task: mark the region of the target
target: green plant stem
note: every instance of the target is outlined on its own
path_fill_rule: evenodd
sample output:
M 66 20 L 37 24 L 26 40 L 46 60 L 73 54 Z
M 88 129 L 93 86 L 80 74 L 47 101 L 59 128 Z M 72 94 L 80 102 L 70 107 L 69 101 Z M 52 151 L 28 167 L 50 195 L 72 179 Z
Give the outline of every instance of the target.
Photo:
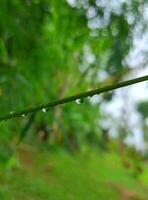
M 105 92 L 113 90 L 127 86 L 135 84 L 140 82 L 147 81 L 148 79 L 148 75 L 145 76 L 137 78 L 122 82 L 110 85 L 97 89 L 89 91 L 71 96 L 61 99 L 51 102 L 37 106 L 25 109 L 21 111 L 17 112 L 10 113 L 2 116 L 0 116 L 0 121 L 6 120 L 17 117 L 24 115 L 26 115 L 33 112 L 41 110 L 44 108 L 50 108 L 59 105 L 63 104 L 80 99 L 87 97 L 92 96 L 97 94 L 98 95 Z

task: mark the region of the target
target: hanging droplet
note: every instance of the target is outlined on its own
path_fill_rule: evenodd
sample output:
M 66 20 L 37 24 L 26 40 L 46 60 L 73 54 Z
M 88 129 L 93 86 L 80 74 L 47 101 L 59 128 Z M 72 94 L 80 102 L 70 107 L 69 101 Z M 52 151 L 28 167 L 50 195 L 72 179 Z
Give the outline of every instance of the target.
M 76 99 L 76 103 L 78 104 L 82 104 L 84 101 L 84 99 L 82 98 L 80 99 Z
M 42 111 L 44 112 L 48 112 L 49 110 L 49 108 L 43 108 Z
M 95 105 L 96 104 L 98 104 L 101 100 L 101 96 L 97 94 L 93 95 L 90 99 L 90 102 Z

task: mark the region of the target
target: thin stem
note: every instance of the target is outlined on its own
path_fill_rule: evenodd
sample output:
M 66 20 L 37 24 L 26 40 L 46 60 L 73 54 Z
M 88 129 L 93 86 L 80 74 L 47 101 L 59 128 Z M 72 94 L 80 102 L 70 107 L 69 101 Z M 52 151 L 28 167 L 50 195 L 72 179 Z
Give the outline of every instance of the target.
M 98 95 L 105 92 L 113 90 L 127 86 L 135 84 L 140 82 L 147 81 L 148 79 L 148 75 L 145 76 L 137 78 L 122 82 L 110 85 L 97 89 L 89 91 L 71 96 L 61 99 L 51 102 L 37 106 L 25 109 L 21 111 L 17 112 L 15 112 L 4 115 L 0 117 L 0 121 L 6 120 L 20 116 L 29 114 L 30 113 L 40 110 L 44 109 L 45 108 L 50 108 L 59 105 L 67 103 L 73 101 L 77 99 L 86 98 L 84 97 L 92 96 L 98 94 Z

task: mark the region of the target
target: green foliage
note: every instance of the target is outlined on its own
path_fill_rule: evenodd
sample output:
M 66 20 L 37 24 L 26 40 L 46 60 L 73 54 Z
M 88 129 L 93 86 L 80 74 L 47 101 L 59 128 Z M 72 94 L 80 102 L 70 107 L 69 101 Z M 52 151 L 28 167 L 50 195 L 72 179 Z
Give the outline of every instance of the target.
M 79 0 L 75 0 L 74 4 L 69 0 L 0 0 L 0 115 L 56 100 L 73 94 L 82 92 L 118 82 L 131 71 L 130 66 L 124 61 L 133 46 L 133 32 L 140 22 L 141 33 L 146 30 L 147 22 L 143 19 L 143 15 L 140 11 L 141 4 L 146 5 L 146 1 L 131 0 L 126 2 L 116 1 L 118 5 L 115 9 L 111 1 Z M 66 105 L 52 108 L 47 113 L 40 111 L 31 115 L 0 123 L 0 199 L 4 200 L 15 199 L 50 199 L 54 200 L 97 199 L 129 199 L 128 193 L 132 194 L 134 199 L 147 199 L 148 172 L 145 164 L 142 165 L 144 172 L 134 178 L 132 177 L 137 173 L 136 169 L 141 163 L 141 156 L 137 157 L 136 153 L 129 150 L 126 157 L 132 164 L 131 170 L 124 169 L 122 157 L 114 153 L 108 154 L 107 152 L 117 152 L 117 143 L 109 138 L 109 129 L 100 127 L 103 116 L 100 107 L 103 100 L 110 101 L 115 93 L 111 92 L 104 95 L 94 103 L 95 97 L 84 99 L 83 103 L 79 104 L 73 102 Z M 147 103 L 142 103 L 137 107 L 143 118 L 147 118 Z M 25 149 L 20 148 L 27 144 Z M 138 180 L 144 181 L 142 185 Z M 133 21 L 128 20 L 132 16 Z M 92 149 L 98 149 L 94 153 Z
M 30 198 L 39 200 L 40 199 L 50 199 L 59 200 L 66 199 L 70 200 L 81 199 L 99 199 L 103 200 L 108 199 L 121 199 L 123 196 L 125 199 L 130 198 L 131 194 L 134 199 L 139 199 L 143 200 L 147 199 L 147 184 L 140 184 L 140 182 L 134 179 L 130 176 L 128 170 L 122 167 L 121 159 L 118 155 L 114 154 L 101 154 L 96 151 L 91 151 L 86 148 L 90 153 L 85 152 L 74 156 L 71 156 L 65 152 L 60 149 L 55 153 L 50 153 L 46 151 L 31 151 L 30 153 L 25 151 L 19 151 L 20 158 L 20 165 L 14 168 L 13 169 L 14 173 L 7 177 L 7 178 L 3 184 L 0 184 L 1 188 L 0 193 L 2 199 L 15 199 L 19 198 L 25 199 Z M 144 172 L 143 177 L 141 175 L 141 181 L 142 181 L 147 173 L 147 167 Z M 3 179 L 3 175 L 1 175 L 1 180 Z M 29 153 L 28 155 L 25 153 Z
M 109 11 L 107 1 L 103 6 L 92 0 L 89 1 L 77 0 L 73 6 L 65 0 L 28 0 L 22 1 L 14 0 L 0 1 L 0 106 L 1 104 L 0 114 L 16 111 L 44 103 L 87 90 L 96 88 L 103 85 L 117 82 L 130 71 L 130 67 L 125 63 L 125 59 L 132 47 L 133 31 L 137 24 L 136 18 L 141 19 L 139 8 L 140 2 L 132 0 L 127 3 L 119 2 L 119 9 L 115 9 L 110 5 Z M 14 139 L 15 141 L 23 135 L 26 140 L 33 144 L 33 140 L 44 143 L 46 138 L 48 144 L 59 144 L 67 147 L 74 146 L 70 149 L 78 149 L 83 142 L 92 134 L 92 143 L 98 146 L 102 137 L 102 127 L 98 126 L 98 121 L 102 119 L 102 115 L 100 111 L 100 103 L 104 100 L 110 101 L 114 93 L 108 93 L 102 97 L 100 101 L 95 104 L 89 99 L 80 105 L 72 103 L 68 105 L 50 110 L 48 113 L 38 112 L 32 121 L 30 127 L 26 128 L 30 117 L 28 116 L 17 119 L 11 122 L 5 122 L 0 125 L 1 134 L 0 139 L 6 141 Z M 128 15 L 134 15 L 134 19 L 131 24 L 128 19 Z M 102 81 L 100 74 L 105 72 L 105 79 Z M 94 9 L 94 13 L 91 17 L 90 9 Z M 140 26 L 144 26 L 142 22 Z

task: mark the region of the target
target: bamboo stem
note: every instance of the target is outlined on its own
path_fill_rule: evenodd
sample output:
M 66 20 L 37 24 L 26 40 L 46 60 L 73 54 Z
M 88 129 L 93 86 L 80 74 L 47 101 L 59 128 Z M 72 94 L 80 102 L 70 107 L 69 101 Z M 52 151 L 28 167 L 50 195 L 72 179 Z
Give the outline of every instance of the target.
M 37 106 L 25 109 L 21 111 L 11 113 L 1 116 L 0 117 L 0 121 L 6 120 L 17 117 L 21 116 L 26 115 L 33 112 L 44 109 L 54 107 L 58 105 L 64 104 L 78 99 L 82 99 L 86 97 L 91 96 L 98 94 L 98 95 L 105 92 L 113 90 L 127 86 L 135 84 L 140 82 L 147 81 L 148 79 L 148 75 L 145 76 L 137 78 L 122 82 L 110 85 L 100 88 L 93 90 L 78 94 L 64 98 L 51 102 Z

